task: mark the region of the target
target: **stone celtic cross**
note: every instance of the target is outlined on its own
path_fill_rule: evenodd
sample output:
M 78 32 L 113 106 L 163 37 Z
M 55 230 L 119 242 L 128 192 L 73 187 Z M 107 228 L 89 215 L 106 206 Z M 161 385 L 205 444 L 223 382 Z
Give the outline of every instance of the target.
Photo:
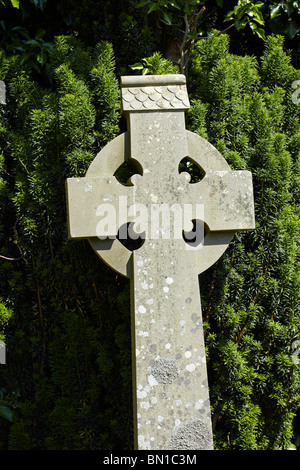
M 121 77 L 122 111 L 127 119 L 128 131 L 117 137 L 102 149 L 91 164 L 85 178 L 71 178 L 67 180 L 69 238 L 88 238 L 93 249 L 108 265 L 131 280 L 131 296 L 134 424 L 136 449 L 213 449 L 210 407 L 198 275 L 209 267 L 223 254 L 236 231 L 254 229 L 253 181 L 249 171 L 231 171 L 223 156 L 203 138 L 185 129 L 185 111 L 190 108 L 184 75 Z M 192 183 L 187 172 L 179 173 L 179 163 L 187 158 L 206 173 L 200 182 Z M 113 175 L 125 161 L 135 162 L 139 171 L 124 185 Z M 137 249 L 130 251 L 121 240 L 127 237 L 127 224 L 131 224 L 131 238 L 142 237 L 142 245 Z

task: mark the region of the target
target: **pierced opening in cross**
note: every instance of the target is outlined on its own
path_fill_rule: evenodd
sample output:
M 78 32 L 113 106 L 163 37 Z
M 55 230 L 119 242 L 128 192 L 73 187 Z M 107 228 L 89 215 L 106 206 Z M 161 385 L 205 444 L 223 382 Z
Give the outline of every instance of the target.
M 133 159 L 129 159 L 121 164 L 116 170 L 113 175 L 118 181 L 120 183 L 126 186 L 130 185 L 129 180 L 133 175 L 137 174 L 142 175 L 142 168 L 140 164 L 135 160 Z
M 145 237 L 144 234 L 136 234 L 132 229 L 132 225 L 129 221 L 128 223 L 124 224 L 119 228 L 118 233 L 116 238 L 117 238 L 124 247 L 131 251 L 134 251 L 138 249 L 143 245 L 145 241 Z
M 191 247 L 197 247 L 201 244 L 203 245 L 206 234 L 210 231 L 206 223 L 201 220 L 197 219 L 193 219 L 192 221 L 193 227 L 191 231 L 183 231 L 182 234 L 184 240 L 190 248 Z
M 191 183 L 196 183 L 202 180 L 206 174 L 204 170 L 201 168 L 199 164 L 194 161 L 189 157 L 184 157 L 180 162 L 178 168 L 179 173 L 186 172 L 190 174 L 191 178 L 192 179 L 188 182 Z

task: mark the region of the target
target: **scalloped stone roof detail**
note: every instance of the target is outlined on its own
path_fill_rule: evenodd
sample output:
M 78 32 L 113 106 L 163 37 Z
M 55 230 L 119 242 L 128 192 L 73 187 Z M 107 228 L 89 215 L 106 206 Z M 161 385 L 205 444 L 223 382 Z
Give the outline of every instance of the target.
M 188 109 L 190 106 L 187 92 L 186 85 L 164 85 L 160 86 L 122 87 L 122 101 L 123 111 L 135 111 L 149 109 L 149 110 L 170 109 Z

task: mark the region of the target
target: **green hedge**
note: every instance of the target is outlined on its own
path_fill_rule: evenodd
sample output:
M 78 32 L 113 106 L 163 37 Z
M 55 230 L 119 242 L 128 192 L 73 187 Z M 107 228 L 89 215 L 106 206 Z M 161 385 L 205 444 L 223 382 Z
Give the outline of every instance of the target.
M 103 42 L 90 49 L 72 37 L 62 36 L 56 38 L 47 68 L 50 88 L 37 83 L 17 58 L 0 57 L 0 78 L 7 84 L 7 104 L 1 107 L 0 142 L 0 225 L 0 332 L 7 349 L 7 365 L 0 368 L 0 449 L 131 449 L 133 445 L 131 379 L 130 313 L 129 282 L 108 268 L 95 254 L 87 241 L 69 241 L 67 235 L 65 201 L 65 178 L 83 175 L 98 151 L 123 130 L 124 124 L 120 117 L 120 93 L 111 43 Z M 187 115 L 187 128 L 205 137 L 220 150 L 233 169 L 248 169 L 252 171 L 255 191 L 256 231 L 237 234 L 224 256 L 200 277 L 215 444 L 216 449 L 287 449 L 294 438 L 293 424 L 300 402 L 299 365 L 293 359 L 293 343 L 300 335 L 299 299 L 300 293 L 299 257 L 299 169 L 300 147 L 299 106 L 292 101 L 292 83 L 300 78 L 283 49 L 282 37 L 269 37 L 261 60 L 229 54 L 228 35 L 215 35 L 196 44 L 192 57 L 188 85 L 192 106 Z

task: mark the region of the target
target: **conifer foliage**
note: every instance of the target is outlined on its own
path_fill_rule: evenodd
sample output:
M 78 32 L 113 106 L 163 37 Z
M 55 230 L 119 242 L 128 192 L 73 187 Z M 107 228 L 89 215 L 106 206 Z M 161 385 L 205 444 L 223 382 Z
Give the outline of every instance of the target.
M 105 41 L 90 49 L 72 36 L 58 36 L 50 53 L 47 74 L 51 86 L 46 87 L 36 82 L 19 59 L 0 56 L 0 77 L 7 85 L 6 105 L 0 105 L 0 226 L 0 339 L 6 341 L 7 365 L 0 368 L 0 449 L 131 449 L 133 445 L 132 428 L 130 316 L 129 282 L 103 264 L 86 241 L 69 241 L 67 236 L 65 198 L 65 178 L 83 175 L 98 151 L 121 132 L 120 94 L 112 45 Z M 192 54 L 188 85 L 192 106 L 187 115 L 187 127 L 206 138 L 221 151 L 233 169 L 252 170 L 255 195 L 256 231 L 237 233 L 223 257 L 200 277 L 200 282 L 215 444 L 216 449 L 288 449 L 295 440 L 293 426 L 300 404 L 300 379 L 298 359 L 294 346 L 300 335 L 299 209 L 300 153 L 299 105 L 292 100 L 294 82 L 300 78 L 284 51 L 282 37 L 269 36 L 262 59 L 230 54 L 228 36 L 216 34 L 197 43 Z
M 53 82 L 53 89 L 45 89 L 35 83 L 17 61 L 1 58 L 1 77 L 7 84 L 7 105 L 1 109 L 1 225 L 1 291 L 2 301 L 0 313 L 1 327 L 6 325 L 7 366 L 1 366 L 1 397 L 13 413 L 12 423 L 1 418 L 0 437 L 1 447 L 11 449 L 82 449 L 131 448 L 131 392 L 129 306 L 128 285 L 100 261 L 87 242 L 72 242 L 67 240 L 65 198 L 65 179 L 70 176 L 83 176 L 92 160 L 103 145 L 119 133 L 119 87 L 114 72 L 114 59 L 111 45 L 103 41 L 92 50 L 87 50 L 72 37 L 57 37 L 49 69 Z

